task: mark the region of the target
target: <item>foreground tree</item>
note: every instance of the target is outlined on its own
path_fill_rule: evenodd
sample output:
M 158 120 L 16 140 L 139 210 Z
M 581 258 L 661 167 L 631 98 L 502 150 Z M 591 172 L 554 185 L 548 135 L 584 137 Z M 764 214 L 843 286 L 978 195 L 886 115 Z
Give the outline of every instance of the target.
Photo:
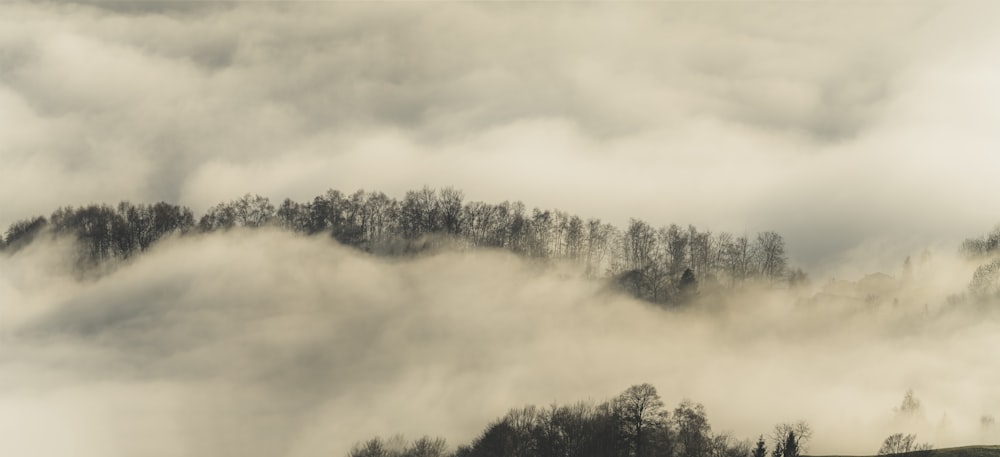
M 706 457 L 711 449 L 711 428 L 703 405 L 685 399 L 675 408 L 673 415 L 677 436 L 677 455 L 681 457 Z
M 666 430 L 668 415 L 663 403 L 653 386 L 649 384 L 641 384 L 630 387 L 617 398 L 616 403 L 621 419 L 623 436 L 625 440 L 628 455 L 638 457 L 650 455 L 654 448 L 665 444 L 661 438 L 665 438 L 662 432 Z

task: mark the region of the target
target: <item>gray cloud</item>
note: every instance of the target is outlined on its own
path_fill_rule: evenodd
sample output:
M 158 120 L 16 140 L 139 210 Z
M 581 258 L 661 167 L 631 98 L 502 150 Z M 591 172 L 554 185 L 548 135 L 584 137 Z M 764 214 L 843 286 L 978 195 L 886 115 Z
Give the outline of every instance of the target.
M 842 250 L 917 230 L 919 235 L 904 250 L 973 233 L 993 224 L 998 203 L 985 197 L 988 180 L 978 171 L 994 167 L 993 102 L 998 95 L 991 76 L 999 35 L 986 19 L 991 3 L 843 5 L 728 4 L 708 5 L 449 5 L 432 10 L 420 5 L 149 2 L 6 4 L 0 46 L 0 98 L 4 104 L 4 134 L 0 137 L 2 225 L 61 205 L 125 199 L 178 201 L 199 210 L 247 191 L 305 200 L 330 187 L 380 189 L 396 195 L 423 185 L 461 185 L 472 198 L 497 201 L 514 199 L 622 222 L 632 215 L 656 223 L 693 223 L 737 231 L 765 228 L 782 231 L 807 266 L 824 267 Z M 928 215 L 953 222 L 944 226 L 926 220 Z

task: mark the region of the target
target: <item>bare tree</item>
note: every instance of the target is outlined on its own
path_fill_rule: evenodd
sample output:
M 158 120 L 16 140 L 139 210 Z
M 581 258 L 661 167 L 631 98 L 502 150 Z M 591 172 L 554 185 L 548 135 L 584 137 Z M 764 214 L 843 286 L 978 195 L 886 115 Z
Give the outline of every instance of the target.
M 274 207 L 270 202 L 268 198 L 258 195 L 251 195 L 248 193 L 239 199 L 232 202 L 230 205 L 233 209 L 235 225 L 253 228 L 260 227 L 268 223 L 274 216 Z
M 771 439 L 774 444 L 772 455 L 782 457 L 794 457 L 807 452 L 807 443 L 812 438 L 813 431 L 806 421 L 799 421 L 795 423 L 785 423 L 777 424 L 770 436 Z M 793 448 L 789 449 L 789 444 L 793 444 Z
M 436 225 L 444 232 L 448 234 L 457 236 L 462 232 L 463 220 L 463 205 L 464 193 L 451 187 L 446 187 L 439 192 L 437 214 L 440 220 Z
M 658 233 L 663 250 L 662 260 L 663 268 L 670 277 L 677 277 L 682 270 L 688 267 L 688 251 L 689 241 L 688 234 L 675 224 L 673 224 L 667 228 L 661 228 Z
M 746 236 L 741 236 L 732 239 L 722 247 L 724 260 L 725 270 L 730 280 L 730 285 L 734 286 L 754 276 L 754 259 L 756 255 L 755 249 Z
M 899 407 L 894 410 L 902 416 L 914 416 L 920 413 L 922 406 L 920 400 L 915 395 L 913 389 L 908 389 Z
M 641 384 L 630 387 L 617 398 L 616 405 L 620 415 L 623 431 L 631 456 L 640 457 L 647 455 L 650 448 L 651 439 L 655 430 L 662 429 L 666 426 L 668 415 L 663 403 L 653 386 L 649 384 Z
M 418 191 L 407 191 L 401 206 L 400 221 L 404 238 L 414 239 L 426 234 L 438 231 L 440 218 L 438 214 L 440 209 L 436 192 L 427 186 Z
M 425 436 L 416 440 L 407 447 L 403 453 L 403 457 L 445 457 L 447 455 L 447 446 L 446 441 L 442 438 L 432 438 Z
M 359 443 L 354 445 L 348 454 L 348 457 L 389 457 L 393 455 L 387 447 L 383 440 L 379 437 L 375 437 L 363 443 Z
M 916 443 L 916 435 L 912 434 L 903 435 L 902 433 L 895 433 L 886 438 L 878 451 L 878 455 L 891 455 L 933 450 L 933 446 L 927 443 L 920 444 Z
M 607 224 L 602 224 L 599 219 L 589 219 L 587 223 L 586 246 L 586 261 L 585 272 L 590 277 L 596 277 L 604 271 L 609 258 L 612 253 L 612 247 L 615 245 L 618 234 L 614 226 Z
M 655 231 L 648 224 L 641 220 L 635 219 L 630 219 L 629 228 L 625 231 L 623 241 L 625 268 L 628 270 L 641 270 L 652 264 L 655 258 L 655 253 L 657 242 Z
M 577 216 L 574 215 L 565 219 L 562 230 L 564 234 L 564 257 L 573 262 L 579 262 L 583 256 L 585 235 L 584 230 L 584 222 Z
M 715 248 L 711 231 L 700 232 L 692 224 L 688 230 L 690 267 L 695 275 L 699 277 L 707 277 L 710 272 L 715 268 L 715 259 L 713 253 Z
M 711 446 L 711 429 L 703 405 L 685 399 L 673 412 L 673 418 L 677 433 L 679 457 L 705 457 L 709 453 Z
M 787 266 L 787 258 L 785 254 L 784 241 L 782 237 L 775 232 L 768 231 L 758 234 L 756 242 L 757 247 L 756 251 L 759 259 L 759 266 L 758 270 L 763 278 L 773 282 L 783 277 Z
M 752 444 L 747 440 L 736 440 L 730 432 L 723 432 L 711 438 L 711 450 L 710 455 L 713 457 L 752 457 Z

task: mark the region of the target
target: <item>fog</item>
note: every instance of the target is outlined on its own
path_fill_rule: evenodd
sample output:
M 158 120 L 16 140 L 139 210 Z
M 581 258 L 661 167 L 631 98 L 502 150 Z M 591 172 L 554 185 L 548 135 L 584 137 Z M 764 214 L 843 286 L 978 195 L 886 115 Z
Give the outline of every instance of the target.
M 384 260 L 340 246 L 327 239 L 259 229 L 165 240 L 149 252 L 95 277 L 79 279 L 67 262 L 69 243 L 36 242 L 14 255 L 0 256 L 0 299 L 4 303 L 0 325 L 0 425 L 5 431 L 0 453 L 15 455 L 131 456 L 135 455 L 294 456 L 343 455 L 354 442 L 376 435 L 442 435 L 453 445 L 469 442 L 488 422 L 515 406 L 609 399 L 633 383 L 654 383 L 669 406 L 687 397 L 705 404 L 714 429 L 749 438 L 768 433 L 775 423 L 806 419 L 815 429 L 811 453 L 872 453 L 890 432 L 911 432 L 939 447 L 996 441 L 980 428 L 980 416 L 1000 412 L 999 375 L 991 348 L 1000 343 L 1000 324 L 993 313 L 948 307 L 944 297 L 965 287 L 970 270 L 944 253 L 914 267 L 914 283 L 890 291 L 885 303 L 873 305 L 849 298 L 851 285 L 815 285 L 810 291 L 750 290 L 733 297 L 715 297 L 689 309 L 669 311 L 628 298 L 566 266 L 542 266 L 503 252 L 450 250 L 406 260 Z M 894 411 L 910 388 L 924 405 L 919 415 L 902 419 Z
M 143 255 L 82 274 L 73 268 L 72 242 L 45 240 L 0 256 L 0 455 L 155 456 L 330 456 L 374 435 L 443 435 L 453 445 L 467 442 L 510 406 L 607 400 L 632 384 L 651 382 L 670 406 L 687 397 L 705 404 L 714 429 L 753 439 L 779 422 L 807 420 L 815 430 L 810 453 L 873 453 L 890 432 L 914 433 L 939 447 L 997 441 L 979 425 L 983 414 L 1000 414 L 999 374 L 992 351 L 1000 341 L 997 316 L 975 305 L 948 305 L 950 295 L 964 291 L 974 267 L 954 257 L 958 241 L 995 225 L 1000 209 L 995 187 L 1000 113 L 997 2 L 488 4 L 312 2 L 47 2 L 0 3 L 0 227 L 71 204 L 164 201 L 189 206 L 196 214 L 246 193 L 305 201 L 329 189 L 382 191 L 398 199 L 409 189 L 457 187 L 469 201 L 523 201 L 529 207 L 556 209 L 625 227 L 632 216 L 658 227 L 674 223 L 738 235 L 774 230 L 786 239 L 790 265 L 807 269 L 814 281 L 807 290 L 749 289 L 730 296 L 707 294 L 689 309 L 665 310 L 630 298 L 568 266 L 540 266 L 505 252 L 448 250 L 403 260 L 361 254 L 322 237 L 307 238 L 270 230 L 236 231 L 163 240 Z M 894 411 L 909 388 L 922 400 L 921 413 L 903 418 Z M 914 278 L 898 282 L 905 257 L 914 259 Z
M 734 232 L 775 230 L 785 235 L 795 262 L 812 270 L 839 266 L 844 252 L 890 238 L 896 247 L 878 260 L 883 268 L 927 244 L 968 236 L 994 224 L 1000 205 L 991 195 L 998 140 L 994 132 L 1000 104 L 995 57 L 1000 45 L 996 2 L 832 4 L 736 3 L 441 5 L 304 2 L 4 2 L 0 16 L 0 226 L 71 203 L 163 200 L 190 206 L 197 212 L 247 192 L 301 201 L 329 189 L 377 189 L 399 198 L 408 189 L 454 185 L 474 201 L 522 200 L 529 206 L 559 209 L 624 225 L 631 216 L 659 225 L 678 223 Z

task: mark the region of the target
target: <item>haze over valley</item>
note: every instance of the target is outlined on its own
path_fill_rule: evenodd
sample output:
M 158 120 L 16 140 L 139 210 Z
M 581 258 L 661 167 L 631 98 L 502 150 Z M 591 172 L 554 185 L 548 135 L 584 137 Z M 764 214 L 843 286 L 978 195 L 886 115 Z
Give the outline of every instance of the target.
M 886 453 L 999 443 L 1000 374 L 993 348 L 1000 346 L 1000 199 L 996 199 L 999 34 L 996 3 L 604 3 L 17 2 L 0 5 L 0 358 L 0 454 L 46 456 L 371 456 L 590 455 L 690 457 L 750 457 L 760 436 L 774 457 Z M 650 402 L 653 411 L 629 423 L 637 397 Z M 787 431 L 801 438 L 788 450 Z

